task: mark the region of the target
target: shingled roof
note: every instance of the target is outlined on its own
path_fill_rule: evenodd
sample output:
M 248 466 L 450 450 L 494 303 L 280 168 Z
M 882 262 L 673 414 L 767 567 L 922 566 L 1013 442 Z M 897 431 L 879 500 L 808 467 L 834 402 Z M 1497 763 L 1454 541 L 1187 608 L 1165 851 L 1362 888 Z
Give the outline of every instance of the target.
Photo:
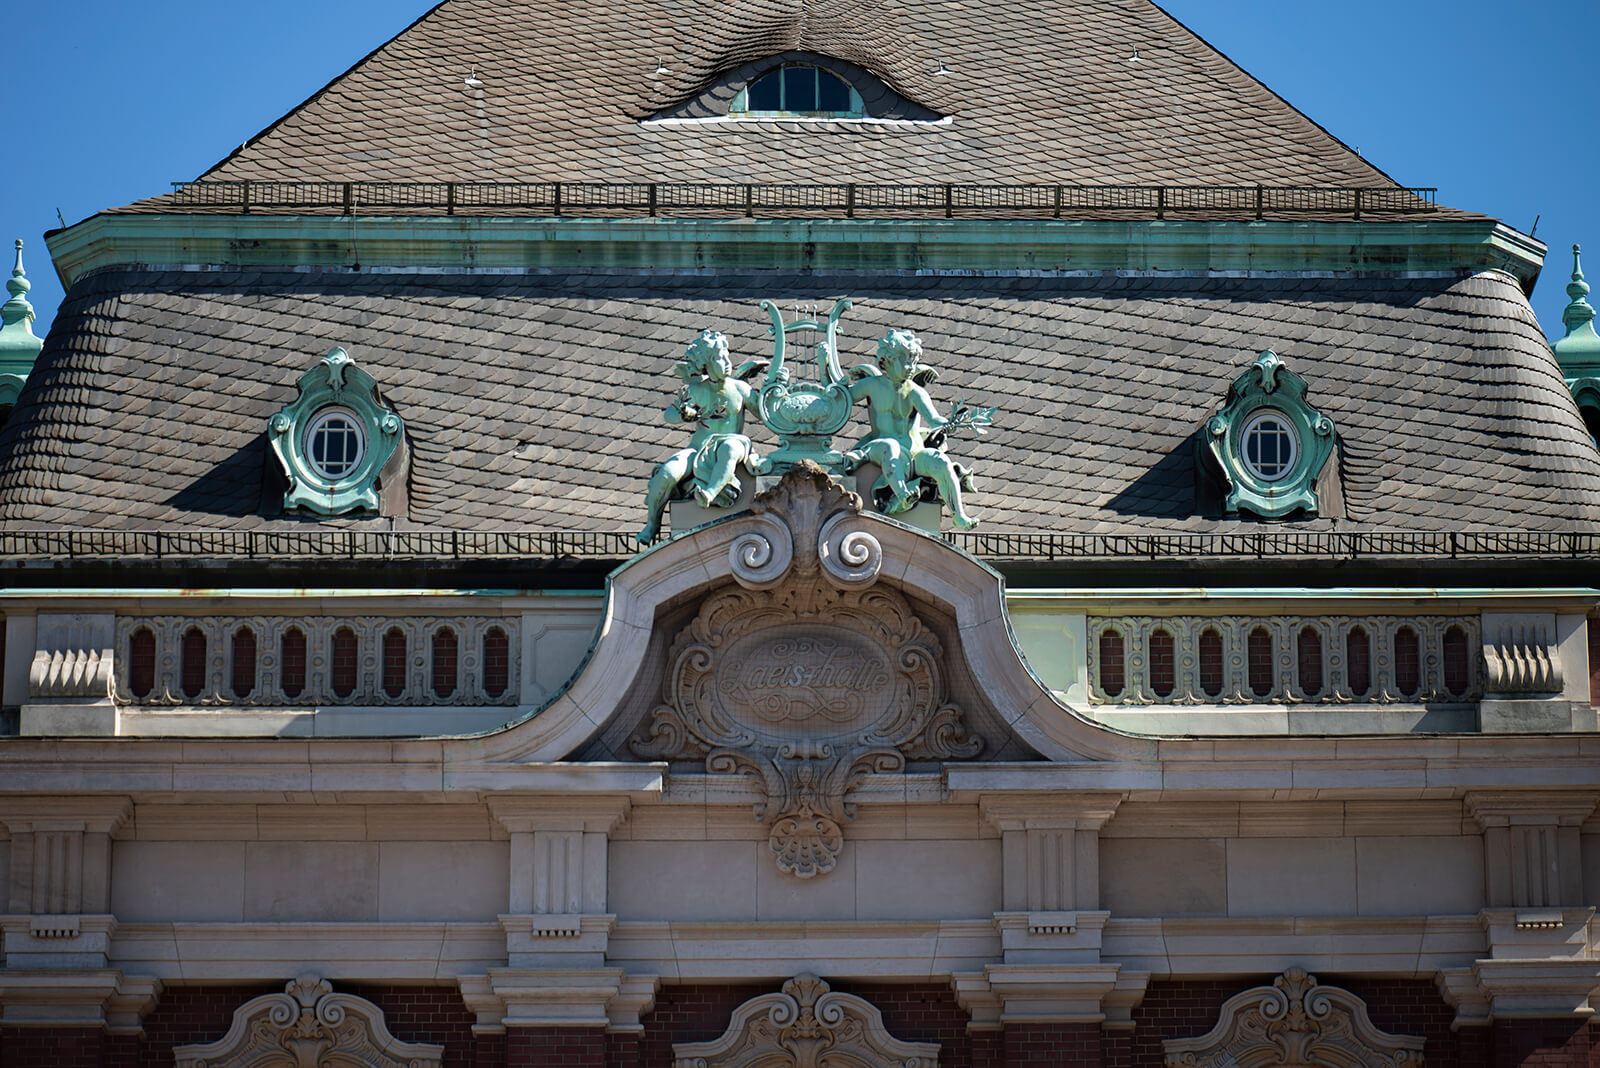
M 1054 0 L 1046 4 L 929 0 L 447 0 L 204 175 L 209 180 L 543 182 L 548 181 L 1080 183 L 1084 184 L 1393 186 L 1393 181 L 1147 0 Z M 950 121 L 870 124 L 835 121 L 658 122 L 749 61 L 793 49 L 852 63 L 910 101 Z
M 106 270 L 75 286 L 0 443 L 0 518 L 9 526 L 225 528 L 286 526 L 306 521 L 261 514 L 267 418 L 294 397 L 295 379 L 334 343 L 347 348 L 405 418 L 413 450 L 408 527 L 637 530 L 649 469 L 684 442 L 684 431 L 659 420 L 675 386 L 671 363 L 702 327 L 725 330 L 741 359 L 771 353 L 758 298 L 821 304 L 843 294 L 857 301 L 842 327 L 845 364 L 865 360 L 888 325 L 917 330 L 943 377 L 933 392 L 944 406 L 959 398 L 1001 407 L 992 436 L 958 441 L 953 450 L 973 463 L 981 483 L 970 504 L 989 530 L 1125 531 L 1238 529 L 1241 522 L 1196 515 L 1192 435 L 1259 349 L 1271 347 L 1310 384 L 1310 400 L 1333 419 L 1340 437 L 1345 511 L 1339 529 L 1440 530 L 1468 527 L 1568 528 L 1600 521 L 1600 461 L 1516 282 L 1495 271 L 1464 278 L 980 277 L 954 275 L 666 274 L 597 270 L 558 274 L 152 272 Z M 1297 529 L 1328 528 L 1327 518 L 1290 524 Z

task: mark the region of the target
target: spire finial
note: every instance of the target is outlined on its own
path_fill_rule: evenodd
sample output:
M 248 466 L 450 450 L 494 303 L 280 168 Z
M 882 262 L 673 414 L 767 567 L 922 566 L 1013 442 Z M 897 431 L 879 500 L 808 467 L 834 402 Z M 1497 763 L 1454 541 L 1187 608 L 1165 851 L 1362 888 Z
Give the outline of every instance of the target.
M 1595 320 L 1595 310 L 1586 299 L 1592 288 L 1585 280 L 1581 267 L 1581 245 L 1573 244 L 1574 264 L 1570 282 L 1566 288 L 1570 301 L 1562 315 L 1568 338 Z
M 24 244 L 21 238 L 15 240 L 15 263 L 11 277 L 6 283 L 6 287 L 13 299 L 21 299 L 31 288 L 31 283 L 27 280 L 23 263 L 22 252 Z M 33 317 L 32 310 L 30 305 L 28 317 L 31 321 Z M 4 321 L 9 322 L 13 321 L 9 315 Z

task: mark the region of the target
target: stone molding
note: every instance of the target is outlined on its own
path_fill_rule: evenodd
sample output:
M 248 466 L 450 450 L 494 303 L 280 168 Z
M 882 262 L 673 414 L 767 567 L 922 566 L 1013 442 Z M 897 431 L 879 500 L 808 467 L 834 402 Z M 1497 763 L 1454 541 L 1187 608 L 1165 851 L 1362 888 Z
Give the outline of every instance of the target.
M 1124 706 L 1169 705 L 1207 706 L 1271 703 L 1309 704 L 1471 702 L 1483 696 L 1484 683 L 1471 651 L 1480 645 L 1478 616 L 1254 616 L 1089 616 L 1087 647 L 1091 701 L 1096 704 Z M 1255 694 L 1248 684 L 1247 636 L 1259 627 L 1265 627 L 1273 641 L 1272 690 L 1265 696 Z M 1420 684 L 1416 694 L 1404 694 L 1396 681 L 1394 635 L 1405 626 L 1418 635 Z M 1452 628 L 1461 629 L 1468 653 L 1468 686 L 1458 694 L 1448 691 L 1444 685 L 1442 644 L 1444 636 Z M 1174 688 L 1167 697 L 1156 694 L 1150 678 L 1150 640 L 1157 630 L 1173 636 Z M 1123 639 L 1125 684 L 1119 694 L 1108 694 L 1101 685 L 1100 638 L 1111 631 Z M 1296 640 L 1308 626 L 1318 635 L 1322 652 L 1321 688 L 1307 691 L 1298 677 Z M 1199 639 L 1208 630 L 1216 630 L 1222 645 L 1222 686 L 1218 695 L 1207 694 L 1200 685 Z M 1346 654 L 1348 635 L 1359 627 L 1369 636 L 1370 686 L 1355 690 Z
M 40 611 L 37 616 L 36 647 L 29 674 L 29 698 L 49 700 L 68 698 L 106 699 L 110 698 L 114 659 L 112 639 L 114 616 L 110 613 L 61 613 Z
M 986 965 L 981 973 L 955 973 L 950 977 L 958 1002 L 971 1018 L 969 1030 L 991 1030 L 1019 1023 L 1099 1023 L 1113 1027 L 1131 1027 L 1131 1011 L 1142 999 L 1149 973 L 1123 970 L 1117 963 L 1011 963 Z
M 7 1027 L 100 1027 L 112 1034 L 142 1034 L 142 1018 L 157 1005 L 163 984 L 155 976 L 129 976 L 118 970 L 102 968 L 29 968 L 10 963 L 0 970 L 0 1025 Z
M 216 1042 L 175 1047 L 176 1068 L 227 1068 L 242 1064 L 291 1064 L 300 1068 L 311 1068 L 326 1064 L 358 1064 L 368 1068 L 440 1068 L 444 1051 L 443 1045 L 402 1042 L 389 1033 L 382 1008 L 355 995 L 333 993 L 331 984 L 311 973 L 287 982 L 284 994 L 270 994 L 251 999 L 235 1010 L 230 1030 Z
M 822 1068 L 833 1065 L 870 1065 L 876 1068 L 937 1068 L 940 1046 L 936 1043 L 911 1043 L 895 1039 L 884 1026 L 880 1011 L 864 998 L 832 991 L 828 983 L 813 974 L 803 973 L 785 982 L 781 992 L 757 996 L 735 1009 L 725 1034 L 712 1041 L 673 1044 L 673 1068 Z
M 1593 1015 L 1595 1010 L 1590 1000 L 1600 992 L 1600 960 L 1592 959 L 1542 960 L 1483 960 L 1473 963 L 1472 974 L 1490 1005 L 1490 1019 L 1585 1017 Z
M 769 828 L 769 846 L 779 870 L 805 880 L 832 871 L 844 846 L 844 825 L 855 817 L 848 793 L 874 775 L 901 773 L 909 760 L 971 759 L 984 747 L 983 738 L 969 736 L 963 710 L 946 700 L 942 644 L 899 592 L 876 583 L 882 567 L 882 545 L 861 525 L 862 500 L 804 461 L 756 499 L 750 527 L 729 544 L 729 566 L 738 586 L 711 595 L 668 652 L 662 701 L 630 748 L 648 759 L 704 760 L 707 773 L 746 775 L 762 792 L 753 814 Z
M 96 914 L 0 916 L 0 934 L 6 966 L 16 968 L 105 968 L 112 957 L 112 944 L 119 924 L 113 915 Z
M 466 1006 L 478 1016 L 473 1028 L 475 1034 L 501 1034 L 509 1027 L 601 1027 L 613 1032 L 643 1034 L 641 1016 L 652 1010 L 660 979 L 653 975 L 632 975 L 619 968 L 492 968 L 484 975 L 464 975 L 457 980 Z
M 1364 1001 L 1342 989 L 1318 985 L 1316 978 L 1298 967 L 1288 969 L 1268 986 L 1260 986 L 1236 995 L 1223 1004 L 1216 1027 L 1201 1037 L 1163 1041 L 1167 1068 L 1230 1068 L 1235 1065 L 1290 1065 L 1335 1064 L 1366 1068 L 1421 1068 L 1424 1038 L 1383 1033 L 1370 1022 Z
M 1600 793 L 1589 791 L 1473 791 L 1465 795 L 1465 808 L 1483 830 L 1487 903 L 1492 907 L 1555 907 L 1583 905 L 1583 879 L 1580 836 L 1582 825 L 1600 801 Z
M 1565 684 L 1555 613 L 1486 613 L 1482 617 L 1483 630 L 1482 651 L 1486 674 L 1486 688 L 1491 695 L 1555 694 L 1562 691 Z
M 149 628 L 155 643 L 154 687 L 146 697 L 135 697 L 129 685 L 130 657 L 117 657 L 112 690 L 119 705 L 153 708 L 181 706 L 212 708 L 294 708 L 318 706 L 515 706 L 521 699 L 521 616 L 422 616 L 418 617 L 275 615 L 230 616 L 120 615 L 115 620 L 115 648 L 126 651 L 134 631 Z M 344 697 L 333 692 L 330 659 L 327 652 L 332 635 L 343 626 L 355 632 L 359 654 L 354 690 Z M 491 628 L 499 628 L 507 637 L 507 684 L 503 694 L 491 696 L 484 690 L 483 638 Z M 441 697 L 432 688 L 433 637 L 448 628 L 457 638 L 456 684 L 452 693 Z M 292 698 L 283 691 L 281 643 L 285 632 L 296 627 L 306 638 L 305 683 Z M 197 628 L 206 640 L 205 682 L 202 691 L 192 698 L 182 691 L 182 650 L 184 635 Z M 233 640 L 242 627 L 251 631 L 256 641 L 254 689 L 242 699 L 232 690 Z M 405 686 L 398 695 L 390 695 L 383 686 L 383 637 L 396 627 L 406 636 Z

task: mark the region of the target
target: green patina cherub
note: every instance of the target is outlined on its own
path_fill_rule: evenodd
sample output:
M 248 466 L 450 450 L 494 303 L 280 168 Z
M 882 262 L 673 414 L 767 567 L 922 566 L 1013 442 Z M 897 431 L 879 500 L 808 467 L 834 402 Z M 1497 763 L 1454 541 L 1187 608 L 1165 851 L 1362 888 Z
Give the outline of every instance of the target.
M 883 471 L 873 486 L 874 501 L 881 513 L 892 514 L 909 510 L 922 499 L 922 479 L 930 480 L 950 510 L 955 527 L 969 530 L 979 522 L 964 510 L 960 490 L 973 488 L 970 472 L 944 454 L 941 447 L 948 433 L 966 427 L 981 435 L 992 420 L 995 408 L 977 408 L 958 402 L 947 418 L 939 415 L 923 385 L 937 379 L 936 371 L 921 366 L 922 346 L 915 333 L 892 328 L 878 344 L 877 365 L 863 364 L 850 371 L 856 379 L 849 387 L 852 401 L 866 400 L 871 432 L 844 456 L 847 471 L 871 461 Z
M 667 422 L 697 424 L 689 445 L 655 467 L 646 494 L 647 522 L 636 538 L 643 545 L 657 538 L 666 504 L 676 495 L 692 496 L 702 507 L 727 506 L 738 500 L 742 487 L 736 473 L 740 467 L 754 476 L 762 464 L 751 439 L 743 433 L 746 412 L 759 414 L 755 390 L 744 380 L 765 368 L 765 361 L 750 361 L 734 369 L 725 335 L 706 329 L 688 346 L 684 358 L 674 370 L 684 381 L 672 405 L 664 413 Z

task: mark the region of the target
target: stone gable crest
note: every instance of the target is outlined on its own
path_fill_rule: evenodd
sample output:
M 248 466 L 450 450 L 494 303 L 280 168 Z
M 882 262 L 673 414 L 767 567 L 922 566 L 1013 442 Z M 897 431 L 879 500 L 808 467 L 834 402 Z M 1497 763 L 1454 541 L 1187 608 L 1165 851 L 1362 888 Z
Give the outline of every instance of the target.
M 846 795 L 867 776 L 902 772 L 908 759 L 961 759 L 977 755 L 983 740 L 968 736 L 961 708 L 945 700 L 941 642 L 897 591 L 876 583 L 882 564 L 882 547 L 861 521 L 862 499 L 836 485 L 816 466 L 803 462 L 757 501 L 751 530 L 732 540 L 729 557 L 738 586 L 710 596 L 670 650 L 662 703 L 653 710 L 646 734 L 631 741 L 634 752 L 649 759 L 704 759 L 707 772 L 748 775 L 763 793 L 754 815 L 769 825 L 769 843 L 780 870 L 807 879 L 834 869 L 843 844 L 843 826 L 855 815 Z
M 388 1031 L 382 1010 L 370 1001 L 350 994 L 334 994 L 330 983 L 313 975 L 304 975 L 286 984 L 285 993 L 257 996 L 236 1009 L 228 1034 L 214 1043 L 175 1048 L 176 1068 L 436 1068 L 441 1066 L 444 1048 L 440 1045 L 401 1042 Z
M 1290 968 L 1269 986 L 1255 987 L 1232 997 L 1222 1006 L 1218 1025 L 1202 1037 L 1163 1042 L 1166 1068 L 1311 1068 L 1318 1065 L 1334 1068 L 1422 1068 L 1424 1039 L 1387 1034 L 1371 1024 L 1364 1001 L 1344 989 L 1319 985 L 1316 978 L 1299 968 Z
M 801 974 L 785 983 L 781 992 L 752 998 L 733 1012 L 727 1031 L 715 1041 L 673 1045 L 673 1068 L 937 1068 L 940 1045 L 897 1040 L 886 1030 L 878 1009 L 860 997 L 831 991 L 829 984 L 815 975 Z

